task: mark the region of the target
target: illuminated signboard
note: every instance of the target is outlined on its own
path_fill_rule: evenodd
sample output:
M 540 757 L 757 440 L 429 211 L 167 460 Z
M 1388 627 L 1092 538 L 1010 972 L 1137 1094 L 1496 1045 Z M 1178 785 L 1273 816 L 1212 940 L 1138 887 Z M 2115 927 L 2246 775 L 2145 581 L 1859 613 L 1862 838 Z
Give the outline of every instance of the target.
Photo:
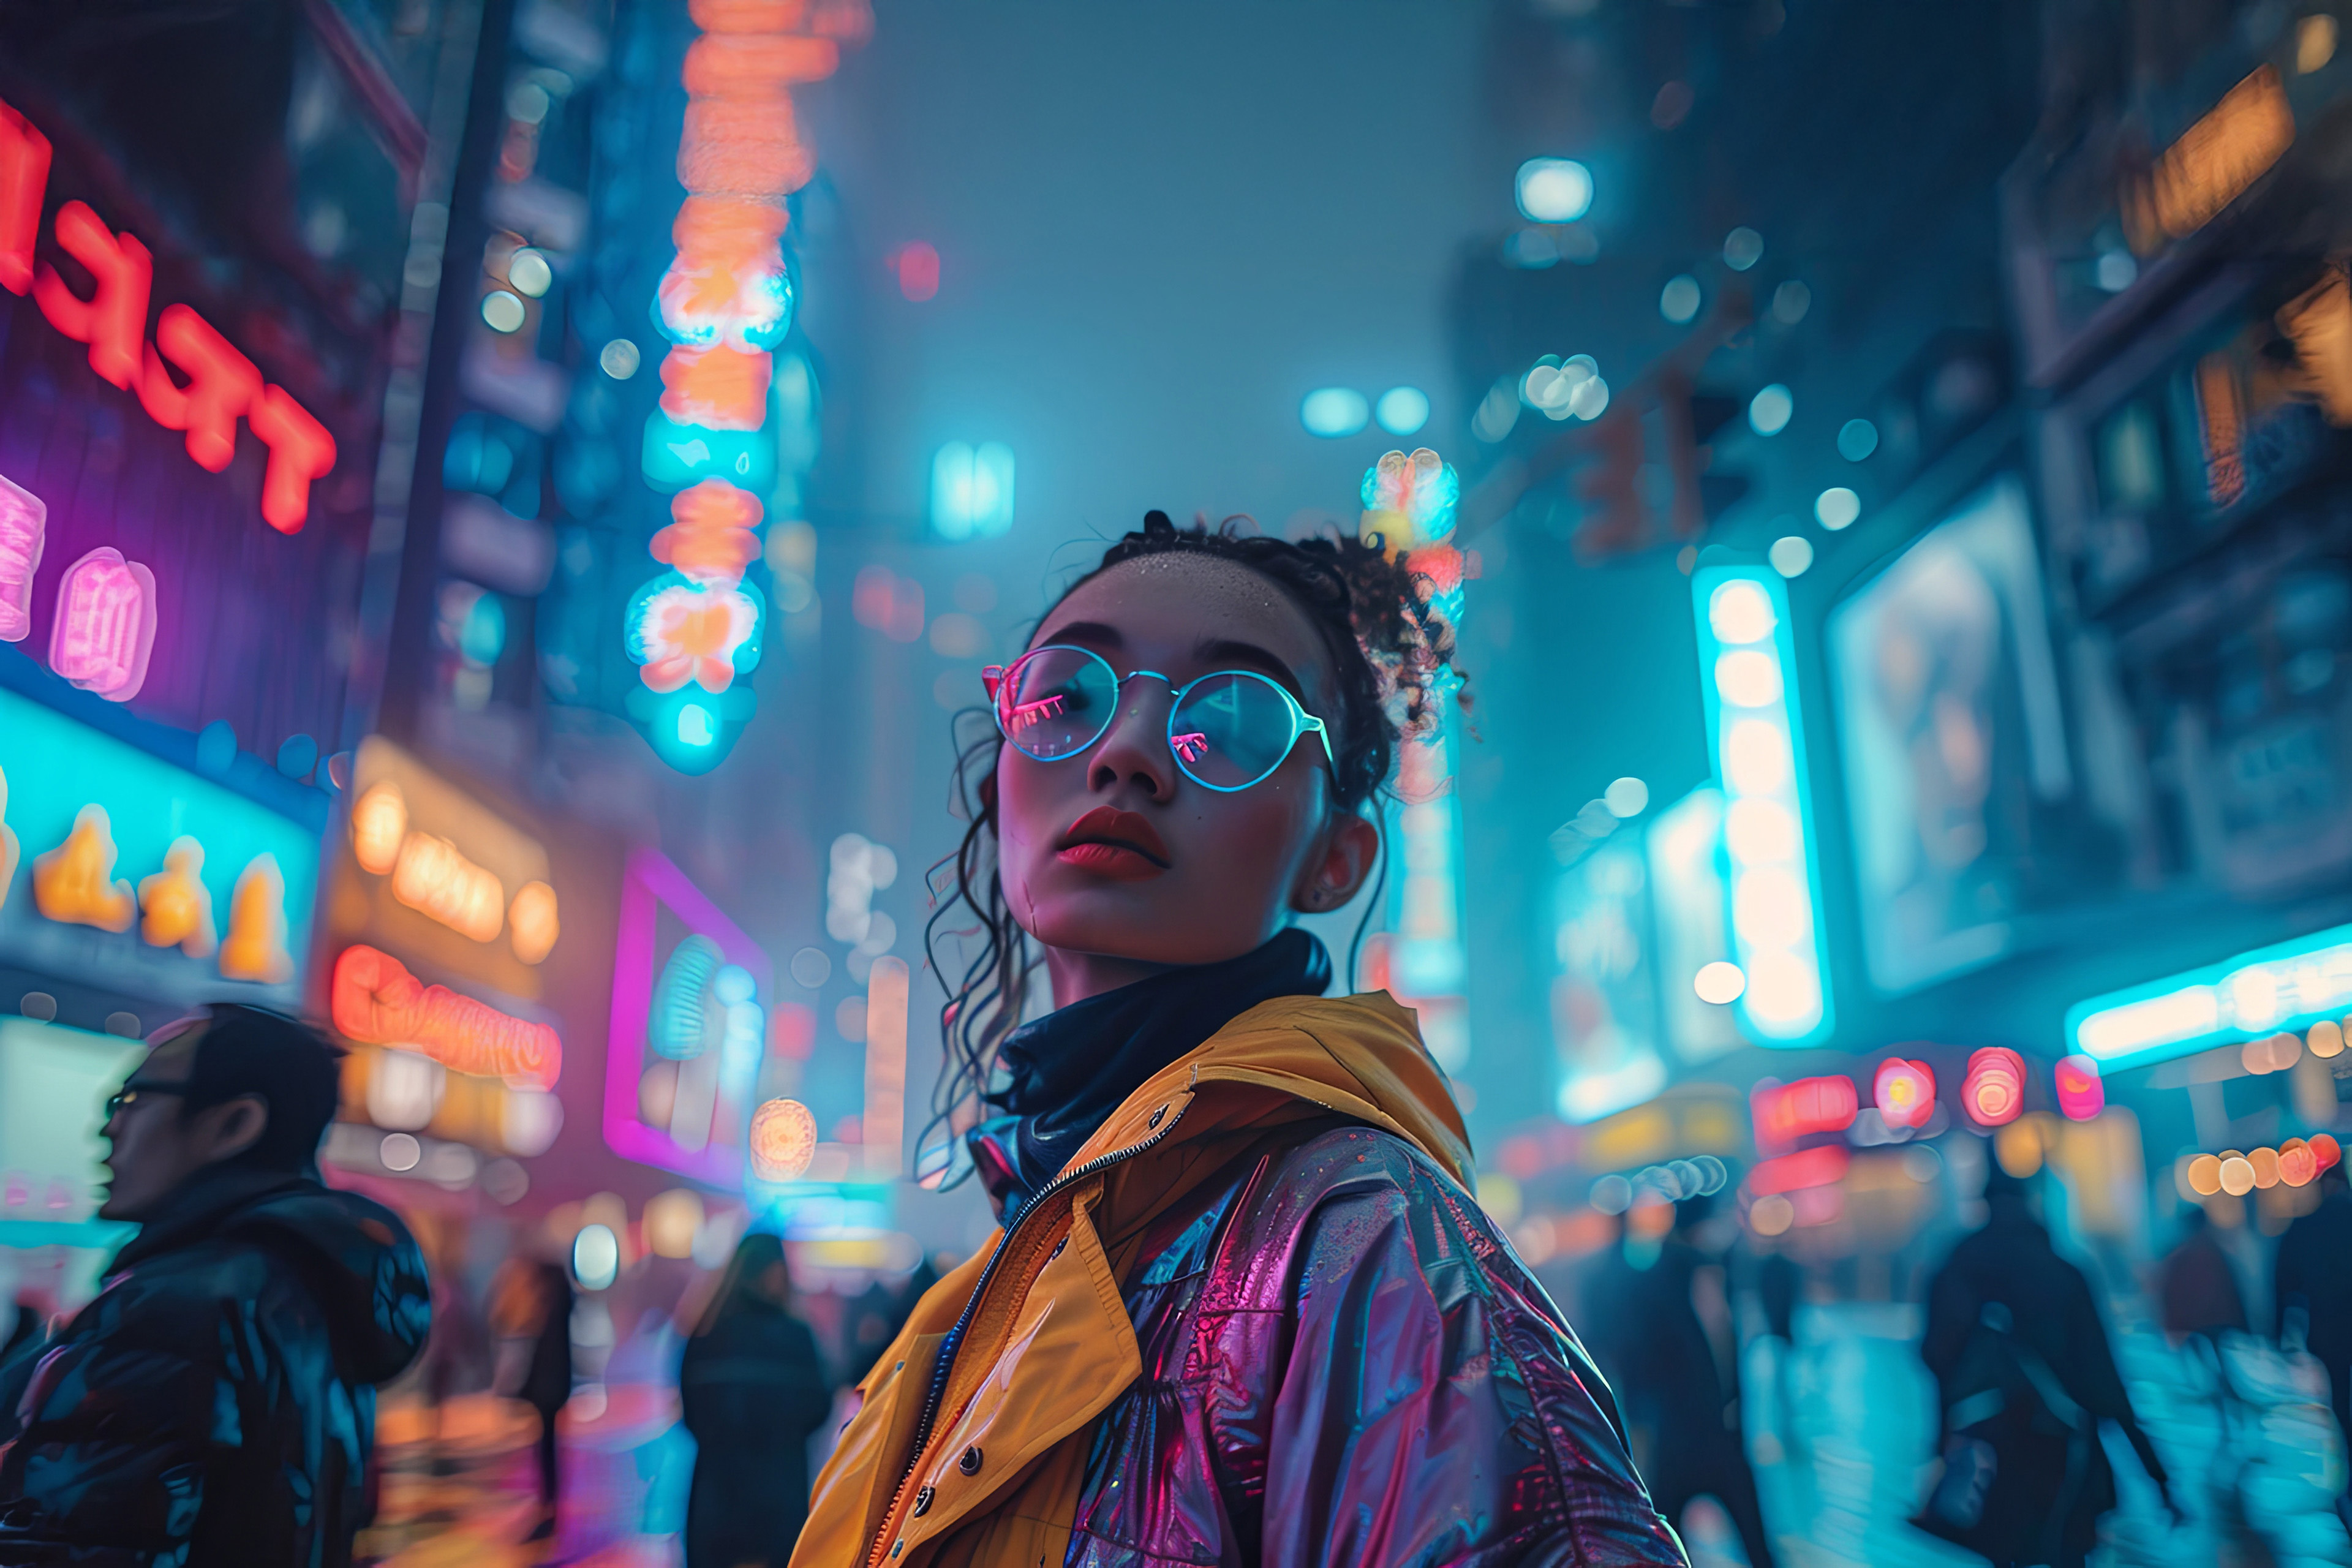
M 744 1176 L 755 1087 L 766 1033 L 761 999 L 772 980 L 769 961 L 763 952 L 665 857 L 639 848 L 627 860 L 621 892 L 603 1122 L 605 1142 L 620 1156 L 721 1186 L 739 1186 Z
M 1650 906 L 1643 856 L 1633 843 L 1609 843 L 1595 849 L 1560 874 L 1554 926 L 1556 972 L 1551 993 L 1552 1027 L 1559 1070 L 1557 1110 L 1563 1121 L 1581 1124 L 1643 1102 L 1664 1088 L 1667 1068 L 1657 1048 L 1657 998 L 1647 951 Z
M 1760 1045 L 1794 1047 L 1817 1043 L 1832 1030 L 1826 940 L 1819 917 L 1820 889 L 1803 733 L 1795 683 L 1794 645 L 1783 581 L 1769 565 L 1702 566 L 1693 576 L 1702 678 L 1711 751 L 1725 798 L 1724 837 L 1729 871 L 1728 901 L 1735 959 L 1745 981 L 1735 1005 L 1742 1029 Z
M 209 471 L 221 472 L 234 457 L 238 419 L 269 449 L 260 504 L 265 521 L 283 533 L 298 532 L 308 519 L 310 488 L 333 468 L 337 448 L 331 434 L 282 387 L 264 383 L 257 369 L 191 308 L 178 302 L 163 308 L 152 342 L 145 338 L 152 280 L 152 258 L 137 237 L 114 232 L 87 204 L 68 200 L 58 210 L 52 233 L 58 247 L 83 266 L 94 280 L 90 298 L 79 297 L 53 267 L 36 263 L 35 247 L 53 150 L 46 137 L 14 110 L 0 102 L 0 289 L 31 297 L 52 328 L 88 346 L 91 370 L 119 389 L 133 392 L 151 417 L 169 430 L 184 431 L 189 458 Z
M 725 706 L 710 702 L 759 664 L 766 602 L 743 574 L 761 552 L 762 503 L 757 493 L 775 479 L 775 440 L 766 433 L 776 350 L 792 327 L 795 290 L 780 246 L 790 219 L 784 199 L 814 176 L 814 156 L 799 134 L 790 88 L 832 76 L 840 56 L 835 38 L 804 35 L 805 7 L 697 5 L 692 17 L 704 31 L 688 47 L 682 74 L 688 99 L 676 168 L 688 195 L 671 231 L 677 248 L 651 301 L 654 323 L 671 344 L 658 370 L 664 391 L 646 429 L 641 471 L 656 489 L 673 490 L 671 522 L 653 538 L 650 554 L 670 569 L 642 584 L 624 613 L 624 643 L 647 691 L 670 699 L 647 712 L 656 753 L 683 772 L 704 773 L 723 756 Z
M 2278 68 L 2266 63 L 2236 85 L 2159 157 L 2147 174 L 2126 183 L 2121 202 L 2126 237 L 2134 251 L 2144 256 L 2200 229 L 2277 163 L 2293 143 L 2296 127 Z
M 2065 1026 L 2071 1046 L 2105 1071 L 2156 1063 L 2209 1047 L 2299 1028 L 2352 1011 L 2352 924 L 2246 953 L 2208 967 L 2089 999 L 2069 1009 Z
M 1463 931 L 1463 835 L 1452 760 L 1454 744 L 1447 711 L 1456 681 L 1441 674 L 1425 731 L 1406 737 L 1400 749 L 1396 788 L 1402 868 L 1393 896 L 1386 985 L 1417 1012 L 1423 1038 L 1432 1054 L 1448 1073 L 1461 1074 L 1471 1054 L 1465 998 L 1467 962 Z M 1433 448 L 1384 453 L 1361 479 L 1360 536 L 1403 560 L 1428 587 L 1431 606 L 1451 626 L 1458 627 L 1464 609 L 1465 559 L 1452 541 L 1461 489 L 1457 474 Z
M 341 945 L 354 942 L 473 981 L 509 997 L 536 1001 L 542 992 L 539 966 L 560 938 L 560 906 L 546 847 L 380 736 L 363 740 L 354 757 L 345 856 L 339 858 L 336 891 L 329 910 L 330 929 Z
M 319 860 L 316 828 L 13 690 L 0 689 L 0 955 L 10 963 L 106 989 L 176 1004 L 237 998 L 285 1008 L 299 1005 Z
M 101 1247 L 118 1244 L 131 1227 L 95 1219 L 103 1147 L 100 1135 L 105 1097 L 116 1089 L 144 1053 L 143 1042 L 8 1016 L 0 1018 L 0 1245 L 28 1247 L 47 1245 Z
M 330 1013 L 339 1033 L 360 1044 L 400 1047 L 425 1056 L 455 1070 L 477 1076 L 496 1077 L 539 1088 L 551 1087 L 560 1076 L 562 1047 L 554 1027 L 516 1017 L 442 986 L 422 984 L 394 958 L 363 944 L 353 944 L 337 956 L 331 985 Z

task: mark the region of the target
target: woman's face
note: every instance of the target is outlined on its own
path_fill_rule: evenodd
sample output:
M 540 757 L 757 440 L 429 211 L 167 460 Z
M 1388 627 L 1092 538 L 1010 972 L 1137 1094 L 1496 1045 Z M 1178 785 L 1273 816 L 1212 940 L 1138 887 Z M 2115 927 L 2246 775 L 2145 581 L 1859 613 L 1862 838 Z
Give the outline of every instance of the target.
M 1284 763 L 1265 781 L 1234 794 L 1207 790 L 1181 772 L 1166 739 L 1170 686 L 1149 677 L 1125 682 L 1110 730 L 1087 752 L 1045 763 L 1003 745 L 995 771 L 1001 882 L 1020 924 L 1046 947 L 1058 1006 L 1163 966 L 1208 963 L 1245 954 L 1280 931 L 1292 912 L 1336 910 L 1356 891 L 1370 870 L 1378 833 L 1362 816 L 1337 807 L 1321 742 L 1303 733 Z M 1209 672 L 1240 668 L 1270 676 L 1340 736 L 1337 683 L 1320 637 L 1307 616 L 1272 582 L 1230 561 L 1170 554 L 1120 563 L 1074 591 L 1047 617 L 1030 645 L 1069 644 L 1098 652 L 1120 677 L 1156 669 L 1179 687 Z

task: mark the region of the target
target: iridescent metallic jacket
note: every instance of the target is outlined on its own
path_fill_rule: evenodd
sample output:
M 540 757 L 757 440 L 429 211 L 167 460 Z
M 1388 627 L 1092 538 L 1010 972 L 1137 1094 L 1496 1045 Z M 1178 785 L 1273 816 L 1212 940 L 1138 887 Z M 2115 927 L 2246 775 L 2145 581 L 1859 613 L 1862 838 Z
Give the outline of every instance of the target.
M 391 1210 L 311 1180 L 217 1168 L 125 1247 L 101 1291 L 48 1346 L 0 1366 L 0 1564 L 84 1564 L 120 1568 L 348 1564 L 364 1509 L 364 1473 L 373 1437 L 375 1387 L 412 1362 L 425 1337 L 431 1306 L 419 1249 Z
M 1261 1004 L 1143 1086 L 995 1241 L 930 1292 L 862 1387 L 866 1400 L 821 1479 L 793 1568 L 1037 1568 L 1037 1564 L 1685 1564 L 1679 1542 L 1654 1511 L 1624 1449 L 1610 1393 L 1557 1311 L 1463 1188 L 1470 1164 L 1459 1118 L 1404 1009 L 1380 995 Z

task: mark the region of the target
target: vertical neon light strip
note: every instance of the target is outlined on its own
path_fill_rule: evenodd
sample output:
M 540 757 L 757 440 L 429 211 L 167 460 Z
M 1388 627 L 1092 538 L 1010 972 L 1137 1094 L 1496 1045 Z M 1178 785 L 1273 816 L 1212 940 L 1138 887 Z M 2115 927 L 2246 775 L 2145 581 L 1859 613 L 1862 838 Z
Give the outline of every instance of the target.
M 1820 921 L 1820 882 L 1795 675 L 1793 638 L 1783 583 L 1768 566 L 1706 566 L 1693 574 L 1696 618 L 1711 751 L 1726 799 L 1724 835 L 1729 871 L 1728 901 L 1735 959 L 1747 979 L 1735 1008 L 1744 1032 L 1759 1044 L 1794 1047 L 1822 1041 L 1832 1028 L 1825 937 Z
M 869 975 L 865 1071 L 865 1107 L 860 1129 L 866 1171 L 872 1177 L 897 1178 L 903 1169 L 904 1111 L 910 970 L 905 960 L 887 955 L 876 960 Z
M 1448 1074 L 1461 1074 L 1471 1054 L 1465 1000 L 1466 965 L 1463 909 L 1463 834 L 1452 759 L 1454 742 L 1450 710 L 1454 682 L 1443 674 L 1432 697 L 1432 727 L 1427 734 L 1405 741 L 1399 758 L 1397 840 L 1402 861 L 1389 917 L 1392 933 L 1389 983 L 1394 992 L 1417 1010 L 1425 1044 Z M 1451 542 L 1460 494 L 1458 475 L 1433 449 L 1388 452 L 1364 475 L 1360 536 L 1378 541 L 1427 584 L 1433 608 L 1452 626 L 1459 628 L 1463 614 L 1464 555 Z
M 647 477 L 660 488 L 676 489 L 671 522 L 651 542 L 653 558 L 671 568 L 641 586 L 625 615 L 625 641 L 647 689 L 667 694 L 692 684 L 719 694 L 758 664 L 764 603 L 742 580 L 749 563 L 759 555 L 762 505 L 753 490 L 772 469 L 772 441 L 763 443 L 774 350 L 791 330 L 794 295 L 779 244 L 789 221 L 783 201 L 814 174 L 814 158 L 798 137 L 789 87 L 830 77 L 839 61 L 835 40 L 784 31 L 774 24 L 800 9 L 711 5 L 692 7 L 706 30 L 688 48 L 683 75 L 689 99 L 677 164 L 688 195 L 672 231 L 677 249 L 653 300 L 653 319 L 671 345 L 659 370 L 666 390 L 646 431 Z M 706 745 L 715 737 L 686 725 L 677 732 L 681 744 Z

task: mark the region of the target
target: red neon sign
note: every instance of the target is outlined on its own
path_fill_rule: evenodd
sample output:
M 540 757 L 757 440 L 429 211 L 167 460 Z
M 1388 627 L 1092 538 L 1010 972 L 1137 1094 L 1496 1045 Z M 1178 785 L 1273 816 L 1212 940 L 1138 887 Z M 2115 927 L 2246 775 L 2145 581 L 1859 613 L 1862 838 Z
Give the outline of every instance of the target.
M 116 233 L 84 202 L 67 201 L 53 224 L 58 246 L 90 271 L 95 285 L 89 299 L 78 296 L 53 267 L 34 264 L 34 247 L 52 157 L 51 144 L 16 111 L 0 101 L 0 287 L 20 296 L 30 293 L 47 321 L 68 338 L 88 345 L 92 371 L 118 388 L 135 392 L 146 412 L 165 428 L 185 432 L 188 455 L 208 471 L 220 472 L 233 458 L 239 416 L 268 449 L 261 504 L 264 520 L 282 533 L 297 532 L 307 520 L 310 487 L 333 468 L 337 449 L 331 432 L 280 386 L 264 384 L 257 368 L 193 310 L 180 303 L 164 308 L 152 345 L 144 340 L 152 284 L 152 256 L 134 236 Z M 170 374 L 167 363 L 189 378 L 184 387 Z
M 22 296 L 32 285 L 34 247 L 53 149 L 46 137 L 7 105 L 0 102 L 0 287 Z
M 1760 1196 L 1828 1185 L 1843 1178 L 1849 1169 L 1849 1155 L 1841 1144 L 1826 1144 L 1799 1152 L 1760 1162 L 1748 1174 L 1748 1186 L 1753 1194 Z
M 545 1089 L 555 1084 L 562 1066 L 562 1043 L 553 1027 L 516 1018 L 438 985 L 424 986 L 395 959 L 372 947 L 356 943 L 337 956 L 331 986 L 330 1012 L 337 1031 L 357 1043 L 413 1048 L 459 1072 L 522 1080 Z
M 1805 1135 L 1843 1131 L 1852 1125 L 1858 1112 L 1858 1094 L 1852 1079 L 1842 1075 L 1803 1079 L 1784 1086 L 1768 1079 L 1759 1082 L 1750 1096 L 1759 1150 L 1785 1150 Z

